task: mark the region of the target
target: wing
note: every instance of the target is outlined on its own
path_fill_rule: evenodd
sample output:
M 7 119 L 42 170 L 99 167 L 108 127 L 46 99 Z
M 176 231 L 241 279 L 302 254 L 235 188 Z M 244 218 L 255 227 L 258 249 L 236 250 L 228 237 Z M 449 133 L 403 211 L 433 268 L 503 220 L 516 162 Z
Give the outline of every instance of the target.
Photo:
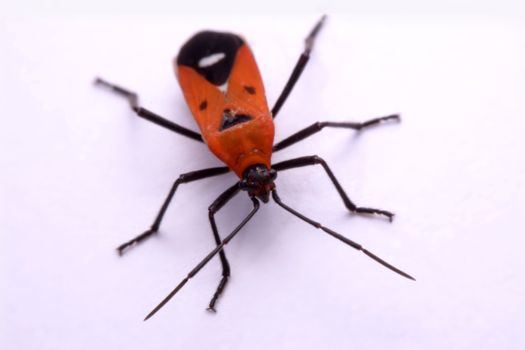
M 200 128 L 203 138 L 212 152 L 240 175 L 246 166 L 256 162 L 270 166 L 271 149 L 274 135 L 273 121 L 267 103 L 263 83 L 256 63 L 250 49 L 238 35 L 205 31 L 198 33 L 183 46 L 176 60 L 177 75 L 187 103 Z

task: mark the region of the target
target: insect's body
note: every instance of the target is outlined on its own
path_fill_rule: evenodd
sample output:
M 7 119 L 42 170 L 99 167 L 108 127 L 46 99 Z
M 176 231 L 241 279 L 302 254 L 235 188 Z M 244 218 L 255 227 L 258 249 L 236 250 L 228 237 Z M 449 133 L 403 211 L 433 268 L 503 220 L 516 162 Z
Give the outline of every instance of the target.
M 181 49 L 175 63 L 177 76 L 187 103 L 200 129 L 203 139 L 212 152 L 242 179 L 248 167 L 261 164 L 270 170 L 274 131 L 273 119 L 266 100 L 264 88 L 259 71 L 251 50 L 241 38 L 233 34 L 206 31 L 196 34 Z
M 264 86 L 252 52 L 241 37 L 233 34 L 208 31 L 197 33 L 182 47 L 174 63 L 176 73 L 185 99 L 200 129 L 200 134 L 179 125 L 140 106 L 136 93 L 98 78 L 95 83 L 111 88 L 115 92 L 127 98 L 131 107 L 140 117 L 197 141 L 205 142 L 209 149 L 228 167 L 215 167 L 181 174 L 173 185 L 150 229 L 118 247 L 119 254 L 158 232 L 163 217 L 179 185 L 233 171 L 241 179 L 221 194 L 209 207 L 209 218 L 216 245 L 215 249 L 202 260 L 146 318 L 150 317 L 162 307 L 194 276 L 216 255 L 220 256 L 222 267 L 222 277 L 209 305 L 209 310 L 215 311 L 215 305 L 230 277 L 230 267 L 223 248 L 252 217 L 259 208 L 259 201 L 268 202 L 271 196 L 277 204 L 295 216 L 365 254 L 384 266 L 409 279 L 414 278 L 391 265 L 344 236 L 323 226 L 284 204 L 278 196 L 274 182 L 279 171 L 318 164 L 322 166 L 349 211 L 354 213 L 383 215 L 392 221 L 393 213 L 384 210 L 357 206 L 349 198 L 324 160 L 316 155 L 296 158 L 272 164 L 272 152 L 276 152 L 300 141 L 326 127 L 346 128 L 361 130 L 388 120 L 399 120 L 399 115 L 393 115 L 372 119 L 362 123 L 348 122 L 318 122 L 299 131 L 274 145 L 274 125 L 273 120 L 286 100 L 309 59 L 314 40 L 324 21 L 324 15 L 305 40 L 305 47 L 286 85 L 270 111 L 266 100 Z M 226 237 L 220 237 L 214 215 L 241 190 L 247 191 L 254 208 L 243 221 Z

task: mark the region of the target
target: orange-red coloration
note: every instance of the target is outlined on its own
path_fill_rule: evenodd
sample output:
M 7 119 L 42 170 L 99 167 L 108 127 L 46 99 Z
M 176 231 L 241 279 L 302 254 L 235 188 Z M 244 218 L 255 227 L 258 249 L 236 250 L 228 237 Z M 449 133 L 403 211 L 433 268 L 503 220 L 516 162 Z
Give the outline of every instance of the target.
M 224 93 L 190 67 L 182 65 L 176 67 L 178 79 L 187 103 L 201 131 L 202 137 L 212 152 L 241 178 L 244 172 L 250 165 L 262 164 L 271 169 L 271 158 L 274 135 L 274 126 L 272 116 L 267 104 L 263 83 L 256 63 L 252 53 L 247 45 L 243 44 L 237 51 L 232 71 L 227 82 L 227 89 Z M 220 130 L 223 113 L 226 108 L 238 114 L 245 114 L 254 118 L 221 131 Z M 206 108 L 201 109 L 201 104 L 206 100 Z

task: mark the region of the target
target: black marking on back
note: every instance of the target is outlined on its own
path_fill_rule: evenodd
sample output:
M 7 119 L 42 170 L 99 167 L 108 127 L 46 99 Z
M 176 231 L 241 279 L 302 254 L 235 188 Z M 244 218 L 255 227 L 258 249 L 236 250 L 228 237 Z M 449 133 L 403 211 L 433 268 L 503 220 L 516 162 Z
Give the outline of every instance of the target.
M 222 121 L 219 130 L 220 131 L 230 128 L 238 124 L 243 123 L 249 121 L 253 119 L 254 118 L 250 116 L 245 114 L 235 114 L 229 109 L 225 109 L 223 112 Z
M 184 44 L 179 53 L 177 59 L 177 64 L 191 67 L 212 84 L 219 86 L 227 82 L 233 66 L 237 51 L 244 43 L 243 39 L 234 34 L 209 31 L 204 31 L 196 34 Z M 224 53 L 225 57 L 214 64 L 204 67 L 199 67 L 199 61 L 204 58 L 216 53 Z
M 252 95 L 254 95 L 256 93 L 256 89 L 254 87 L 250 86 L 244 86 L 244 90 L 248 93 Z
M 199 110 L 203 111 L 204 110 L 207 108 L 207 101 L 205 100 L 201 102 L 199 106 Z

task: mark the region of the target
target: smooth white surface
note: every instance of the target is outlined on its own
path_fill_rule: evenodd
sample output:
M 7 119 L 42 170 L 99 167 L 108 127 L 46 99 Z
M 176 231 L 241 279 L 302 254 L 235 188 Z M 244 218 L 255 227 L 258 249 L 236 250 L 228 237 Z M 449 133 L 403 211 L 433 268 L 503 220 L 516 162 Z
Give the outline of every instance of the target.
M 318 120 L 362 120 L 395 112 L 402 113 L 403 123 L 382 126 L 358 135 L 348 130 L 327 130 L 275 155 L 276 161 L 315 153 L 325 158 L 355 203 L 396 211 L 395 222 L 349 215 L 320 167 L 305 168 L 280 174 L 277 182 L 282 200 L 347 236 L 419 279 L 415 283 L 397 276 L 361 254 L 292 217 L 273 204 L 265 205 L 227 249 L 234 274 L 214 316 L 204 310 L 217 284 L 221 268 L 215 259 L 152 319 L 144 324 L 142 319 L 214 245 L 207 218 L 207 205 L 236 178 L 229 175 L 181 187 L 168 211 L 160 234 L 118 259 L 113 247 L 148 228 L 177 174 L 219 164 L 204 146 L 136 118 L 123 100 L 91 85 L 96 74 L 139 92 L 143 105 L 185 126 L 195 128 L 173 75 L 171 61 L 181 44 L 196 30 L 211 28 L 242 33 L 253 48 L 265 81 L 269 102 L 275 101 L 302 48 L 302 40 L 319 16 L 119 16 L 27 17 L 6 19 L 0 26 L 1 114 L 0 139 L 1 349 L 323 349 L 524 349 L 525 327 L 523 248 L 525 243 L 523 228 L 525 153 L 525 31 L 519 19 L 493 16 L 345 16 L 333 14 L 317 41 L 311 62 L 276 121 L 277 141 Z M 217 216 L 221 232 L 226 235 L 248 211 L 249 201 L 241 194 Z

